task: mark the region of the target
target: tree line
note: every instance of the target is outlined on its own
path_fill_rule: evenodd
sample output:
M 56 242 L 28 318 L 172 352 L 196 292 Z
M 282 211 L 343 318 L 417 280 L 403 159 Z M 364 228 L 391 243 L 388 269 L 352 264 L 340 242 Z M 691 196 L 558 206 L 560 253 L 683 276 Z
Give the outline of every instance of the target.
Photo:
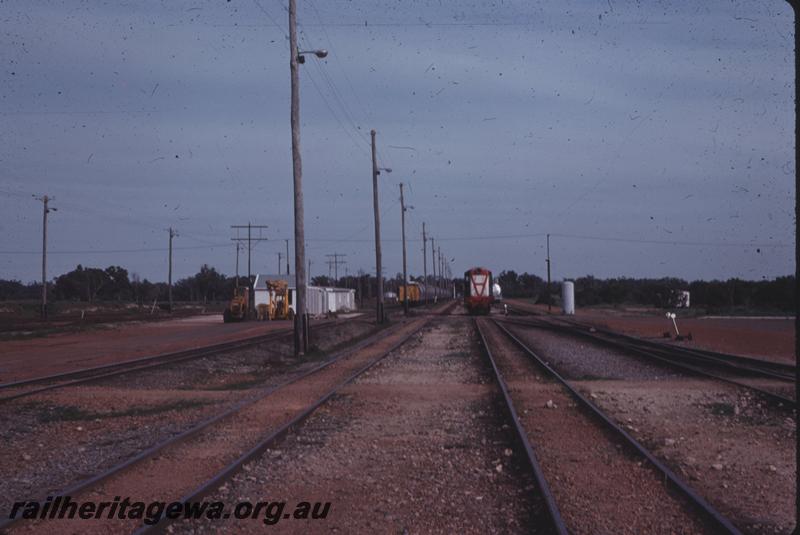
M 59 301 L 81 301 L 91 303 L 101 301 L 131 302 L 143 304 L 167 299 L 168 291 L 168 284 L 164 282 L 152 282 L 146 279 L 142 279 L 135 273 L 131 274 L 124 268 L 112 265 L 106 268 L 85 267 L 79 264 L 74 270 L 56 277 L 53 281 L 48 282 L 48 292 L 51 299 Z M 180 301 L 208 302 L 229 299 L 236 283 L 235 277 L 228 277 L 218 272 L 214 268 L 204 264 L 196 274 L 176 281 L 173 285 L 173 299 Z M 29 300 L 41 298 L 41 283 L 22 284 L 19 280 L 0 280 L 0 300 Z M 240 284 L 246 284 L 246 278 L 240 278 Z
M 144 304 L 167 300 L 169 286 L 164 282 L 151 282 L 119 266 L 110 266 L 105 269 L 78 265 L 75 269 L 56 278 L 48 284 L 49 299 L 57 301 L 106 302 L 112 301 Z M 226 301 L 232 297 L 237 282 L 235 276 L 227 276 L 204 263 L 196 274 L 176 281 L 172 290 L 173 300 L 204 303 Z M 348 275 L 336 281 L 331 277 L 321 275 L 311 278 L 310 285 L 331 287 L 336 286 L 355 289 L 357 299 L 374 298 L 377 286 L 376 277 L 360 272 L 356 275 Z M 41 283 L 24 284 L 20 281 L 0 279 L 0 300 L 38 300 L 41 296 Z M 394 279 L 386 279 L 385 290 L 395 289 L 402 283 L 402 275 L 398 274 Z M 242 276 L 237 283 L 242 286 L 247 285 L 247 276 Z
M 690 291 L 690 307 L 714 310 L 726 310 L 738 308 L 792 312 L 796 310 L 796 276 L 778 277 L 772 280 L 751 281 L 736 278 L 706 281 L 702 280 L 688 281 L 677 278 L 619 278 L 601 279 L 591 276 L 584 276 L 574 280 L 576 306 L 633 304 L 660 307 L 673 307 L 680 291 Z M 505 297 L 515 297 L 534 298 L 541 302 L 547 302 L 547 283 L 538 276 L 526 273 L 518 274 L 513 271 L 503 271 L 496 278 Z M 556 297 L 560 295 L 560 284 L 554 283 L 551 287 L 551 293 Z
M 633 304 L 660 307 L 673 306 L 678 291 L 690 291 L 691 307 L 715 310 L 745 308 L 791 312 L 797 308 L 795 276 L 778 277 L 773 280 L 754 281 L 737 279 L 702 281 L 688 281 L 677 278 L 619 278 L 601 279 L 591 276 L 574 279 L 576 306 Z M 132 302 L 141 304 L 167 300 L 167 283 L 147 281 L 119 266 L 109 266 L 105 269 L 78 265 L 75 269 L 57 277 L 48 284 L 49 297 L 54 300 L 91 302 L 102 301 Z M 232 296 L 237 278 L 224 275 L 205 263 L 195 275 L 180 279 L 173 284 L 173 299 L 177 301 L 205 302 L 226 301 Z M 548 293 L 546 281 L 536 275 L 508 270 L 500 272 L 494 280 L 501 286 L 504 297 L 530 298 L 546 303 Z M 41 297 L 41 284 L 0 279 L 0 300 L 35 300 Z M 364 272 L 339 278 L 338 286 L 355 289 L 358 299 L 374 297 L 376 292 L 376 278 Z M 325 275 L 311 278 L 311 285 L 334 286 L 337 282 Z M 402 274 L 385 280 L 385 290 L 395 290 L 402 282 Z M 560 294 L 559 284 L 553 283 L 549 291 L 556 300 Z M 239 277 L 239 285 L 247 285 L 247 277 Z M 460 279 L 453 279 L 455 283 L 460 286 Z M 429 275 L 428 283 L 434 283 Z M 411 279 L 421 281 L 421 277 Z

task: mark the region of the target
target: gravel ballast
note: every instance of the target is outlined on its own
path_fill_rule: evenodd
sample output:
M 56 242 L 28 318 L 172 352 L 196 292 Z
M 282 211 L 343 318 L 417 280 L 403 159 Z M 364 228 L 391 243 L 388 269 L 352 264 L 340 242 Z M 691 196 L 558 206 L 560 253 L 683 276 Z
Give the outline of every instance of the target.
M 531 533 L 543 524 L 534 483 L 519 463 L 498 399 L 497 387 L 486 371 L 486 362 L 479 352 L 470 324 L 462 319 L 447 319 L 417 335 L 417 340 L 401 347 L 318 411 L 292 437 L 254 463 L 220 490 L 215 498 L 229 502 L 240 499 L 331 502 L 331 511 L 327 519 L 304 522 L 289 519 L 276 526 L 281 533 L 331 532 L 360 533 Z M 248 532 L 254 529 L 251 520 L 224 524 L 198 523 L 175 526 L 178 532 Z

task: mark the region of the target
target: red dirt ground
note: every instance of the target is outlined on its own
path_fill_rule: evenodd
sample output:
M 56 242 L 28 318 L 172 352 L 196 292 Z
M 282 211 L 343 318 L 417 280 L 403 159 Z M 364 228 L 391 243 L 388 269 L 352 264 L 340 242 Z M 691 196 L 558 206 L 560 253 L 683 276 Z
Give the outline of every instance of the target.
M 677 318 L 678 327 L 682 334 L 692 333 L 693 341 L 677 342 L 687 347 L 694 347 L 728 353 L 757 357 L 780 362 L 796 363 L 794 319 L 723 317 Z M 645 338 L 662 338 L 662 333 L 669 331 L 674 335 L 672 324 L 665 316 L 633 311 L 609 308 L 610 309 L 576 309 L 576 320 L 618 332 Z M 546 314 L 547 305 L 532 305 L 524 300 L 509 299 L 507 303 Z M 552 307 L 552 314 L 560 316 L 562 310 L 558 307 Z
M 289 328 L 291 323 L 287 321 L 263 322 L 223 323 L 221 315 L 204 315 L 155 323 L 115 324 L 105 329 L 74 333 L 55 334 L 45 337 L 0 342 L 0 382 L 10 382 L 148 356 L 230 341 L 268 333 L 275 330 Z

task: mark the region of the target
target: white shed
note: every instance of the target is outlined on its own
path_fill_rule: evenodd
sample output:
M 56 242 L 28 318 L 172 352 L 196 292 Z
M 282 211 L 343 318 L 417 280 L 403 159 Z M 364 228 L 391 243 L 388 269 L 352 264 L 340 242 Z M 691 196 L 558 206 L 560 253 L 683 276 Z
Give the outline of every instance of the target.
M 319 316 L 334 312 L 346 312 L 355 310 L 355 289 L 325 287 L 307 286 L 306 311 L 313 316 Z M 270 294 L 266 286 L 266 280 L 282 280 L 287 282 L 289 290 L 289 306 L 295 312 L 296 292 L 296 284 L 294 275 L 259 275 L 255 278 L 255 294 L 254 303 L 256 308 L 260 304 L 270 304 Z

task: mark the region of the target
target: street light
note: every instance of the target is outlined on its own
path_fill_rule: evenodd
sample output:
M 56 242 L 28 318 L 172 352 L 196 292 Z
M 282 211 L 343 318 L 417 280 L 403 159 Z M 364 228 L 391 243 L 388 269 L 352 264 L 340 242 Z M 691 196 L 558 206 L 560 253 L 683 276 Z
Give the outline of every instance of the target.
M 291 77 L 291 127 L 293 170 L 294 204 L 295 271 L 296 281 L 296 313 L 294 321 L 294 351 L 296 355 L 302 355 L 307 351 L 309 341 L 308 324 L 308 319 L 306 311 L 306 280 L 303 195 L 302 190 L 302 171 L 299 132 L 299 93 L 298 64 L 306 63 L 304 54 L 312 54 L 321 59 L 327 56 L 327 50 L 298 51 L 297 45 L 296 0 L 289 0 L 290 73 Z
M 409 209 L 405 206 L 404 197 L 404 185 L 402 182 L 399 184 L 400 192 L 401 216 L 402 242 L 403 281 L 403 301 L 404 315 L 408 316 L 409 312 L 409 293 L 407 269 L 406 239 L 405 234 L 405 212 Z
M 378 185 L 377 177 L 383 171 L 390 173 L 393 171 L 389 168 L 379 168 L 377 162 L 375 138 L 376 132 L 373 128 L 370 133 L 371 137 L 372 170 L 373 188 L 374 227 L 375 233 L 376 271 L 377 294 L 376 305 L 377 324 L 384 323 L 383 289 L 381 251 L 380 234 L 380 217 L 379 208 Z
M 327 57 L 328 51 L 324 49 L 318 49 L 320 50 L 315 50 L 301 51 L 297 52 L 297 62 L 301 64 L 305 64 L 305 59 L 304 54 L 313 54 L 317 57 L 321 59 Z

